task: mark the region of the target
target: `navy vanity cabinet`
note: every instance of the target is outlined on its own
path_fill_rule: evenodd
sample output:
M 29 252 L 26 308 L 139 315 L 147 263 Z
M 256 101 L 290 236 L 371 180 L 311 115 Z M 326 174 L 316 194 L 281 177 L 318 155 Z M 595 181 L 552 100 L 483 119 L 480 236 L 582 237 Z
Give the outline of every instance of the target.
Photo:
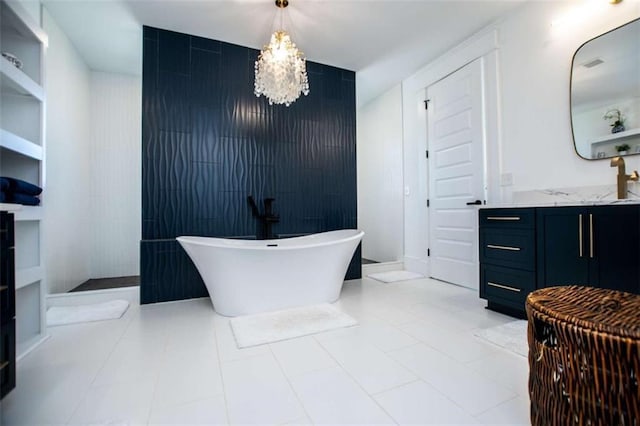
M 480 297 L 487 300 L 489 308 L 514 312 L 523 312 L 526 296 L 535 289 L 536 280 L 535 275 L 535 209 L 530 207 L 525 209 L 481 209 L 479 214 L 480 230 L 479 242 L 480 254 Z
M 14 252 L 14 221 L 13 214 L 5 212 L 0 212 L 0 399 L 15 387 L 16 377 L 15 361 L 16 353 L 15 316 L 15 275 Z
M 559 285 L 578 284 L 624 291 L 640 294 L 640 205 L 614 205 L 610 206 L 537 208 L 537 245 L 538 249 L 537 280 L 537 288 Z

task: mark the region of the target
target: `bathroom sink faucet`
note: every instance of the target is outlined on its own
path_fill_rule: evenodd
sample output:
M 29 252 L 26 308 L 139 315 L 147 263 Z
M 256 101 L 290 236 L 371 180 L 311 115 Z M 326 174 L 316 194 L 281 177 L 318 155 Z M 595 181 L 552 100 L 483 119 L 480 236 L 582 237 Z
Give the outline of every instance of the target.
M 628 190 L 627 185 L 628 181 L 639 181 L 639 176 L 637 171 L 633 171 L 631 175 L 626 175 L 626 168 L 624 160 L 622 157 L 619 156 L 612 159 L 610 165 L 612 167 L 618 167 L 617 182 L 617 199 L 626 199 Z

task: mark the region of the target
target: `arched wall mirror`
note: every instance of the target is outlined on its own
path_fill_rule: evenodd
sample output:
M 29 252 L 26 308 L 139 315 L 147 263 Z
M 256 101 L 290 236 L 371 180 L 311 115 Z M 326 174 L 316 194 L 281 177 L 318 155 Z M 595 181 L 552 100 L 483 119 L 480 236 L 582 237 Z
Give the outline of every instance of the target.
M 640 154 L 640 18 L 599 36 L 583 44 L 575 53 L 572 61 L 571 84 L 571 117 L 574 143 L 577 154 L 584 159 L 600 159 L 623 155 Z

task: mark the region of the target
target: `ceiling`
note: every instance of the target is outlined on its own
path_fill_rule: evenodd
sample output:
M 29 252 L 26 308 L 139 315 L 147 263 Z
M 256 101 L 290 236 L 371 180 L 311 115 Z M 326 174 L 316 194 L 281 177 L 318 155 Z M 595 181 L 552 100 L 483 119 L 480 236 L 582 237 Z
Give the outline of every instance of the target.
M 291 0 L 283 15 L 285 29 L 291 33 L 294 41 L 306 55 L 308 60 L 357 71 L 358 104 L 362 105 L 410 75 L 422 66 L 521 4 L 526 0 L 299 0 Z M 214 39 L 258 49 L 267 43 L 270 33 L 275 29 L 278 10 L 272 0 L 43 0 L 44 5 L 93 70 L 140 75 L 141 71 L 141 24 Z

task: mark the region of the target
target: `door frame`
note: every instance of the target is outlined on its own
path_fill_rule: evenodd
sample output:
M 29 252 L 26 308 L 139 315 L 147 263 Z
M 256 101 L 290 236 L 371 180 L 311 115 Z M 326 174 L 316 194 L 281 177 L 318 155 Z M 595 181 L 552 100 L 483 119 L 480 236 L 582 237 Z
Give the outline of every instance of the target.
M 404 211 L 405 239 L 404 261 L 405 269 L 429 275 L 429 263 L 427 254 L 428 224 L 426 201 L 428 197 L 427 184 L 426 134 L 427 126 L 424 105 L 427 87 L 468 63 L 482 57 L 484 61 L 486 139 L 487 203 L 499 203 L 509 195 L 511 188 L 500 188 L 501 164 L 501 143 L 499 72 L 499 46 L 497 29 L 493 27 L 471 38 L 457 46 L 441 57 L 430 63 L 402 82 L 404 181 L 405 188 Z

